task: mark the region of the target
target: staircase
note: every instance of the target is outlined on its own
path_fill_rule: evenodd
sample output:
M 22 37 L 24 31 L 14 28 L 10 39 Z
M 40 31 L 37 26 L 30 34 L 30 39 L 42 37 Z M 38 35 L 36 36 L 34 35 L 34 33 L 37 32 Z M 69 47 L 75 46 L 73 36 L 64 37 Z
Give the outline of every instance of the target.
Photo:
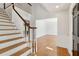
M 22 35 L 20 31 L 19 32 L 19 28 L 18 30 L 15 25 L 11 20 L 10 18 L 5 11 L 5 10 L 0 9 L 0 56 L 21 56 L 19 55 L 24 56 L 26 56 L 30 54 L 31 54 L 32 49 L 30 49 L 32 48 L 28 46 L 28 43 L 30 42 L 25 42 L 24 36 L 23 38 Z

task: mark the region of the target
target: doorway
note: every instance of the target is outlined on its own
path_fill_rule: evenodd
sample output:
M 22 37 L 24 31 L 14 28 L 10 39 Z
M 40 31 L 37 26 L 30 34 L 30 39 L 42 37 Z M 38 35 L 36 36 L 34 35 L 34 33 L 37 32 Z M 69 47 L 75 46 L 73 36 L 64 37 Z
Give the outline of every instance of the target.
M 36 31 L 37 45 L 37 55 L 40 56 L 56 56 L 57 54 L 56 40 L 57 39 L 56 35 L 57 37 L 57 18 L 49 18 L 47 19 L 37 20 L 36 23 L 37 30 Z

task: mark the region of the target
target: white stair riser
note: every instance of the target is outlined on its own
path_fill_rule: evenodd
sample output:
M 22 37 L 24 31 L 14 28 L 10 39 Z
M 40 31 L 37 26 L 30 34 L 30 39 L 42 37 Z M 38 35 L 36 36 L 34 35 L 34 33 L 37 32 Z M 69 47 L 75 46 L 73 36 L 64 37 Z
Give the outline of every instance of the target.
M 27 46 L 27 42 L 26 44 L 24 44 L 15 48 L 8 51 L 4 53 L 0 54 L 0 56 L 8 56 L 13 54 L 14 53 L 15 53 L 20 50 L 26 47 Z
M 16 27 L 6 26 L 0 26 L 0 29 L 16 29 Z
M 0 22 L 1 25 L 13 25 L 15 24 L 11 23 Z
M 22 54 L 21 56 L 26 56 L 30 54 L 31 52 L 32 54 L 32 49 L 29 49 L 29 50 Z
M 20 40 L 16 40 L 4 43 L 0 44 L 0 49 L 13 45 L 17 43 L 23 42 L 25 40 L 23 39 L 18 39 Z
M 14 38 L 18 37 L 22 37 L 22 35 L 20 33 L 19 35 L 17 34 L 15 35 L 3 36 L 0 37 L 0 40 L 4 40 Z
M 18 30 L 0 30 L 0 34 L 7 34 L 12 33 L 17 33 L 21 31 Z M 17 34 L 15 34 L 15 35 L 16 35 Z

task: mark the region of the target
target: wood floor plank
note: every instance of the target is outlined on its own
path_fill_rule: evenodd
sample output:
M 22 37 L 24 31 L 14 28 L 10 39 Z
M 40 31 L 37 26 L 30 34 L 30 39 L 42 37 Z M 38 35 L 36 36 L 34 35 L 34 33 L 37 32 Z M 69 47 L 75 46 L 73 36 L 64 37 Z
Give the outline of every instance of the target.
M 0 54 L 1 54 L 12 49 L 17 47 L 21 45 L 27 43 L 25 42 L 21 42 L 16 44 L 15 44 L 4 48 L 0 49 Z
M 39 38 L 37 38 L 37 51 L 36 55 L 39 56 L 56 56 L 57 55 L 56 48 L 57 50 L 56 45 L 56 41 L 57 37 L 52 35 L 45 35 Z
M 36 55 L 39 56 L 69 56 L 69 53 L 67 48 L 59 47 L 55 44 L 58 44 L 56 42 L 57 36 L 53 35 L 47 35 L 43 36 L 39 38 L 37 38 L 37 50 Z

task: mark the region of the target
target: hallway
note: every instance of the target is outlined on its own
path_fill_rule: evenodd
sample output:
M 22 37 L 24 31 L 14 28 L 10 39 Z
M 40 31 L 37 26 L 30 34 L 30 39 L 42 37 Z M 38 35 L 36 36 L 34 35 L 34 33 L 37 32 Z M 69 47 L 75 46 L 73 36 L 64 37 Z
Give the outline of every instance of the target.
M 6 4 L 8 3 L 5 3 L 0 5 L 4 6 L 0 8 L 0 55 L 3 56 L 29 56 L 37 54 L 35 55 L 40 56 L 68 56 L 72 55 L 72 30 L 71 32 L 72 22 L 71 22 L 72 20 L 70 16 L 71 15 L 70 11 L 71 12 L 69 5 L 70 7 L 70 3 L 67 4 L 63 3 L 65 4 L 60 3 L 59 5 L 59 3 L 55 4 L 41 3 L 34 4 L 30 3 L 31 5 L 24 3 L 21 4 L 17 3 L 10 3 L 8 6 L 9 7 L 3 8 L 4 7 L 8 5 Z M 58 8 L 56 7 L 59 6 Z M 8 9 L 9 9 L 11 10 L 7 10 Z M 10 11 L 10 13 L 8 12 Z
M 37 54 L 36 52 L 37 56 L 58 56 L 56 55 L 61 56 L 69 56 L 68 50 L 66 48 L 58 47 L 57 46 L 56 39 L 57 41 L 57 36 L 53 35 L 47 35 L 43 36 L 37 39 Z

